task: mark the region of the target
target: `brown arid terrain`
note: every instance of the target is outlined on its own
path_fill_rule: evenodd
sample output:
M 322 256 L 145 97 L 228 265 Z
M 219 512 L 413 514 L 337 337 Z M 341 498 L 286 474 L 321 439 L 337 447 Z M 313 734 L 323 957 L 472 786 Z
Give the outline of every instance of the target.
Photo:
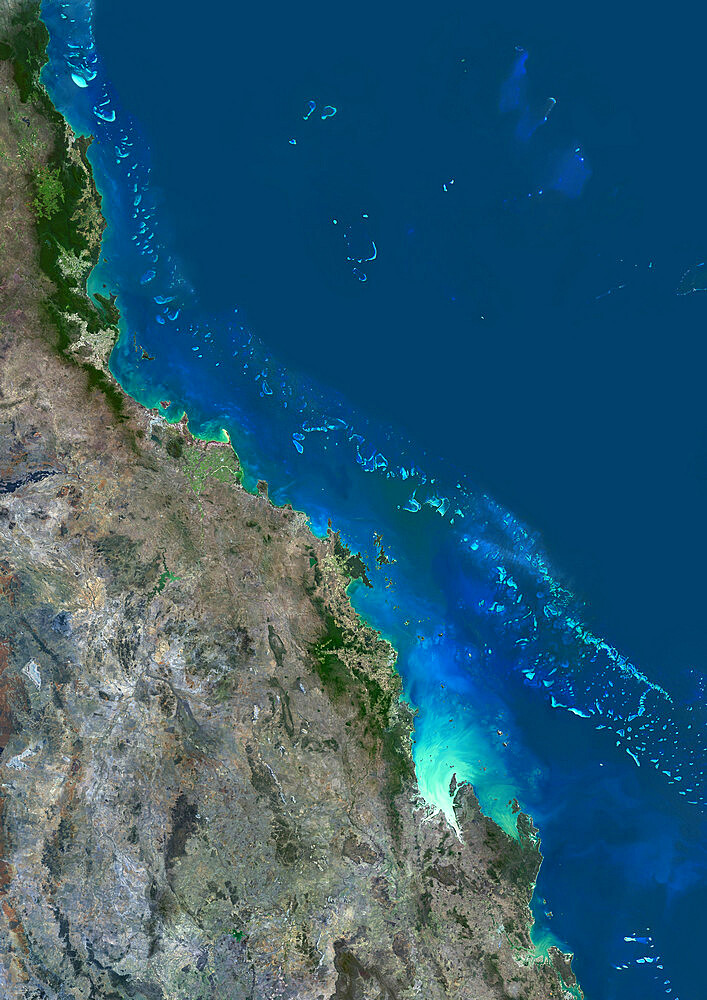
M 520 813 L 516 840 L 482 815 L 471 787 L 451 785 L 462 839 L 420 799 L 411 754 L 412 713 L 401 701 L 394 650 L 352 610 L 345 589 L 359 566 L 335 533 L 316 538 L 304 514 L 245 491 L 231 446 L 205 444 L 124 396 L 106 368 L 116 333 L 113 303 L 91 303 L 84 283 L 99 246 L 103 224 L 84 149 L 52 108 L 37 79 L 46 37 L 34 4 L 2 0 L 0 68 L 0 991 L 6 1000 L 273 1000 L 286 997 L 301 1000 L 503 1000 L 548 1000 L 579 995 L 567 956 L 536 957 L 530 943 L 528 906 L 541 858 L 533 822 Z

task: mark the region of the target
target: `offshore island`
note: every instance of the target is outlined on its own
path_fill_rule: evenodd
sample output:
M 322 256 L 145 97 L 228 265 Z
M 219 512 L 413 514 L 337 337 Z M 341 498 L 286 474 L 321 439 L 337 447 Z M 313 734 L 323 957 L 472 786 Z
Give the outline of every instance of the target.
M 48 38 L 35 0 L 5 0 L 0 15 L 0 200 L 0 861 L 0 990 L 6 1000 L 276 1000 L 406 1000 L 550 1000 L 580 996 L 569 957 L 554 948 L 540 958 L 531 944 L 529 905 L 541 859 L 537 829 L 520 811 L 515 839 L 482 814 L 471 786 L 451 781 L 450 791 L 461 836 L 419 796 L 412 754 L 413 713 L 402 700 L 394 650 L 351 608 L 346 587 L 366 570 L 333 530 L 324 539 L 312 534 L 305 514 L 270 503 L 265 482 L 254 495 L 243 488 L 238 458 L 229 444 L 205 443 L 126 396 L 107 368 L 119 317 L 112 298 L 88 297 L 85 281 L 98 256 L 104 224 L 83 138 L 75 138 L 38 81 Z

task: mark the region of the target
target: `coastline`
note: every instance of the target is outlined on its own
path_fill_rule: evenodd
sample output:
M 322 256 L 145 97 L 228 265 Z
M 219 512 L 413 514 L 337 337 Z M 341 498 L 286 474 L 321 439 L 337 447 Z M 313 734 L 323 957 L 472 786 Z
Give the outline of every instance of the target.
M 135 400 L 139 406 L 154 412 L 160 418 L 183 427 L 183 432 L 204 445 L 212 444 L 229 446 L 241 471 L 240 484 L 253 495 L 260 495 L 260 480 L 258 474 L 249 474 L 248 465 L 243 463 L 238 450 L 231 440 L 227 428 L 221 427 L 218 431 L 205 429 L 200 433 L 189 429 L 189 413 L 182 409 L 181 415 L 170 416 L 160 410 L 157 391 L 144 402 L 131 395 L 129 389 L 125 387 L 110 366 L 110 359 L 122 336 L 125 343 L 129 341 L 127 328 L 122 335 L 119 329 L 120 312 L 116 310 L 115 340 L 104 361 L 106 374 L 111 378 L 120 392 Z M 567 945 L 547 926 L 542 928 L 543 946 L 534 946 L 536 958 L 547 960 L 554 964 L 551 954 L 552 950 L 566 958 L 567 953 L 561 950 Z M 448 799 L 442 806 L 439 802 L 430 801 L 426 804 L 433 814 L 440 813 L 457 835 L 461 836 L 455 813 L 454 798 L 450 787 Z M 515 822 L 508 824 L 488 816 L 487 821 L 518 841 L 523 843 L 524 837 L 519 828 L 526 818 L 532 827 L 532 818 L 520 812 Z M 331 519 L 327 528 L 322 524 L 314 528 L 311 518 L 304 511 L 302 516 L 308 516 L 310 528 L 319 538 L 327 538 L 332 534 Z M 96 183 L 92 166 L 86 158 L 86 164 L 91 187 L 97 198 L 99 207 L 103 197 Z M 401 706 L 413 720 L 419 709 L 403 695 L 401 686 Z M 383 632 L 368 622 L 364 613 L 356 608 L 355 613 L 364 625 L 382 637 Z M 100 256 L 97 252 L 94 267 L 86 274 L 86 283 L 90 285 L 91 277 L 97 275 Z M 410 764 L 415 768 L 409 743 L 411 734 L 415 731 L 412 720 L 406 742 Z M 457 787 L 468 786 L 475 797 L 471 780 L 459 780 Z M 533 929 L 536 925 L 535 917 L 531 914 L 528 929 L 532 940 Z M 280 506 L 292 510 L 292 503 L 285 498 Z M 347 585 L 347 597 L 350 586 L 358 581 L 352 576 Z M 529 896 L 534 894 L 536 882 L 534 878 Z M 103 219 L 101 233 L 105 231 L 106 223 Z M 87 150 L 93 140 L 90 137 L 87 141 Z M 394 645 L 391 639 L 385 638 L 386 642 Z M 456 773 L 451 779 L 456 784 Z M 542 854 L 538 851 L 538 855 L 542 863 Z M 111 292 L 111 300 L 116 297 Z M 42 0 L 29 0 L 36 3 Z M 345 540 L 344 549 L 348 551 Z M 423 484 L 426 477 L 422 475 Z M 269 503 L 276 502 L 270 498 Z
M 470 617 L 486 616 L 491 624 L 486 645 L 503 645 L 492 668 L 513 674 L 560 714 L 566 712 L 586 721 L 582 727 L 609 729 L 634 766 L 650 762 L 694 806 L 702 801 L 701 787 L 687 789 L 690 772 L 671 759 L 669 770 L 661 770 L 662 726 L 690 728 L 687 716 L 674 722 L 671 696 L 583 622 L 584 608 L 549 559 L 536 533 L 490 497 L 475 490 L 465 475 L 448 468 L 444 476 L 416 463 L 413 447 L 385 427 L 377 427 L 354 413 L 343 398 L 330 396 L 323 387 L 294 376 L 291 382 L 250 330 L 228 326 L 216 350 L 210 327 L 222 324 L 224 316 L 206 317 L 202 325 L 197 308 L 171 326 L 181 309 L 166 305 L 172 298 L 193 300 L 193 292 L 159 238 L 159 216 L 149 186 L 149 151 L 134 122 L 123 110 L 103 75 L 93 39 L 90 6 L 69 2 L 65 8 L 76 16 L 68 22 L 56 20 L 57 37 L 74 24 L 70 55 L 57 51 L 57 63 L 46 76 L 79 130 L 101 133 L 104 149 L 92 148 L 95 171 L 107 180 L 106 193 L 116 197 L 107 218 L 125 217 L 120 233 L 117 224 L 103 236 L 118 241 L 110 269 L 118 268 L 120 255 L 131 250 L 131 240 L 141 253 L 111 277 L 106 270 L 104 291 L 123 282 L 121 297 L 132 322 L 152 335 L 170 335 L 170 357 L 161 378 L 190 414 L 192 427 L 230 427 L 247 466 L 258 467 L 262 456 L 282 470 L 278 483 L 301 477 L 302 461 L 293 457 L 288 440 L 308 464 L 307 483 L 317 474 L 325 487 L 325 466 L 336 458 L 344 477 L 353 470 L 367 482 L 359 494 L 375 492 L 380 515 L 369 517 L 372 523 L 401 516 L 407 523 L 398 526 L 406 534 L 410 521 L 425 521 L 425 531 L 437 534 L 440 544 L 456 546 L 457 566 L 466 584 L 484 589 L 483 603 L 464 608 Z M 112 354 L 112 366 L 125 390 L 135 398 L 154 404 L 155 372 L 144 378 L 144 363 L 134 358 L 126 333 Z M 646 715 L 641 742 L 626 738 L 626 728 L 635 714 Z M 222 349 L 230 355 L 229 338 L 239 360 L 226 378 L 217 358 Z M 86 76 L 80 89 L 66 79 L 66 60 Z M 310 488 L 304 505 L 313 518 L 317 502 Z M 479 792 L 490 807 L 494 793 Z M 98 263 L 90 282 L 98 287 Z
M 106 398 L 117 420 L 122 421 L 124 417 L 124 403 L 122 399 L 122 389 L 116 379 L 117 390 L 109 381 L 115 377 L 105 375 L 107 369 L 105 347 L 116 331 L 113 329 L 108 338 L 104 337 L 98 346 L 88 337 L 71 342 L 66 342 L 61 338 L 59 342 L 61 353 L 74 354 L 74 350 L 68 351 L 69 344 L 80 351 L 88 347 L 93 347 L 94 352 L 88 359 L 84 357 L 76 358 L 89 379 L 89 385 L 93 384 Z M 194 440 L 205 440 L 193 434 L 188 430 L 188 421 L 185 413 L 176 421 L 171 421 L 158 411 L 155 411 L 157 416 L 168 423 L 177 423 L 182 434 Z M 96 326 L 97 320 L 93 315 L 87 314 L 81 317 L 85 322 L 87 331 L 98 333 L 98 329 L 91 331 L 91 325 Z M 91 178 L 91 170 L 83 152 L 82 157 L 86 176 Z M 232 448 L 229 440 L 224 440 L 222 434 L 222 440 L 214 442 L 210 439 L 205 442 L 205 449 L 210 443 L 227 444 Z M 101 317 L 101 311 L 86 296 L 101 320 L 105 320 L 105 309 Z M 100 331 L 105 332 L 105 328 L 101 322 Z M 67 332 L 59 330 L 63 337 Z M 98 363 L 103 356 L 103 365 Z M 223 434 L 228 438 L 228 434 L 225 430 Z M 232 453 L 237 456 L 234 448 Z M 86 249 L 83 245 L 80 250 Z M 411 753 L 409 758 L 412 763 Z
M 542 830 L 546 862 L 539 873 L 536 893 L 537 941 L 547 921 L 565 941 L 576 942 L 579 979 L 592 995 L 632 993 L 659 991 L 648 966 L 618 969 L 642 956 L 639 945 L 622 942 L 648 924 L 683 997 L 692 960 L 652 880 L 634 864 L 636 840 L 670 844 L 657 869 L 670 868 L 670 886 L 680 893 L 682 835 L 699 853 L 699 839 L 690 839 L 704 799 L 705 769 L 704 711 L 681 705 L 682 682 L 654 667 L 672 701 L 645 681 L 650 656 L 633 666 L 606 649 L 601 628 L 586 633 L 596 619 L 573 598 L 589 580 L 569 556 L 566 566 L 554 566 L 551 534 L 531 539 L 544 514 L 523 523 L 502 504 L 459 503 L 452 468 L 440 462 L 440 451 L 455 461 L 444 437 L 424 457 L 415 443 L 403 454 L 374 419 L 369 424 L 345 402 L 339 410 L 329 401 L 328 376 L 299 412 L 298 389 L 309 386 L 288 370 L 280 381 L 276 363 L 258 337 L 251 357 L 235 329 L 237 360 L 231 363 L 230 331 L 199 297 L 201 289 L 170 283 L 171 222 L 182 224 L 180 203 L 159 207 L 160 184 L 171 183 L 170 148 L 182 138 L 182 128 L 169 132 L 150 118 L 149 133 L 130 117 L 129 106 L 144 114 L 120 72 L 133 41 L 101 29 L 118 12 L 96 1 L 90 22 L 79 0 L 52 3 L 53 65 L 43 76 L 77 125 L 98 137 L 89 154 L 106 195 L 112 252 L 99 280 L 124 290 L 120 300 L 131 330 L 147 330 L 144 345 L 155 360 L 143 362 L 127 342 L 112 367 L 132 396 L 143 400 L 142 385 L 160 384 L 174 400 L 182 400 L 197 432 L 227 426 L 255 489 L 259 478 L 269 481 L 275 504 L 290 499 L 324 535 L 330 509 L 336 511 L 336 525 L 365 555 L 379 584 L 373 593 L 356 584 L 353 603 L 401 650 L 398 665 L 411 701 L 420 706 L 414 749 L 426 800 L 449 805 L 448 780 L 453 771 L 472 781 L 484 811 L 509 831 L 506 803 L 515 795 Z M 89 66 L 93 36 L 101 59 L 96 80 L 78 91 L 68 79 L 67 62 Z M 128 252 L 134 235 L 149 259 L 158 252 L 163 265 L 153 282 L 137 287 L 144 270 Z M 367 530 L 374 525 L 385 534 L 385 544 L 397 565 L 376 570 Z M 231 302 L 246 325 L 258 278 Z M 428 475 L 428 484 L 415 490 L 420 479 L 392 478 L 413 461 Z M 208 247 L 192 246 L 177 264 L 183 277 Z M 167 85 L 170 47 L 140 35 L 158 58 L 162 48 Z M 132 222 L 133 182 L 138 183 L 146 211 Z M 210 139 L 204 133 L 196 159 L 208 172 Z M 117 117 L 113 125 L 95 117 L 95 107 L 104 115 L 107 94 Z M 420 511 L 395 514 L 413 493 Z M 367 467 L 358 466 L 354 432 L 367 438 L 358 450 Z M 328 416 L 345 420 L 346 429 L 330 431 Z M 156 299 L 173 295 L 175 303 L 156 309 Z M 236 8 L 223 14 L 236 25 L 242 17 Z M 113 150 L 136 154 L 118 164 Z M 174 325 L 166 313 L 186 306 Z M 57 23 L 60 8 L 76 21 Z M 229 188 L 237 204 L 244 187 Z M 151 163 L 154 184 L 144 189 Z M 107 293 L 98 280 L 88 290 Z M 576 582 L 562 575 L 574 566 Z M 267 388 L 257 392 L 267 369 Z M 147 234 L 139 233 L 147 213 Z M 683 916 L 691 903 L 683 896 Z

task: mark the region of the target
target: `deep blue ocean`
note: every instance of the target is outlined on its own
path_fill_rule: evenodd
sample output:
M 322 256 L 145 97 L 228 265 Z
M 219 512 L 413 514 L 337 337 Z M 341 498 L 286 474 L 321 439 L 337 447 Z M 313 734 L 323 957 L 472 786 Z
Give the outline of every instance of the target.
M 536 887 L 534 940 L 541 951 L 554 941 L 575 952 L 575 969 L 588 1000 L 690 1000 L 706 996 L 697 936 L 707 899 L 705 836 L 704 576 L 707 551 L 707 428 L 703 409 L 706 317 L 703 16 L 695 3 L 679 17 L 637 15 L 630 5 L 505 4 L 496 12 L 456 0 L 438 11 L 421 4 L 209 5 L 203 9 L 173 0 L 43 0 L 51 41 L 44 83 L 76 130 L 95 137 L 90 153 L 108 222 L 101 261 L 89 281 L 91 291 L 115 292 L 123 319 L 110 367 L 127 391 L 172 421 L 187 412 L 192 430 L 206 437 L 230 436 L 252 483 L 264 476 L 275 502 L 292 501 L 324 533 L 329 519 L 372 566 L 373 589 L 352 586 L 354 604 L 397 648 L 407 697 L 418 709 L 415 750 L 421 789 L 430 803 L 448 811 L 450 775 L 472 780 L 485 810 L 511 831 L 513 796 L 535 817 L 546 858 Z

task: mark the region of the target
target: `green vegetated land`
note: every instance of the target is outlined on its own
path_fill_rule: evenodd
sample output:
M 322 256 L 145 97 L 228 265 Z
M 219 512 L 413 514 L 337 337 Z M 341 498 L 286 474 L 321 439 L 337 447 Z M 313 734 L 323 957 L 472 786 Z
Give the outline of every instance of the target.
M 240 483 L 242 478 L 242 472 L 237 456 L 231 447 L 217 446 L 204 449 L 196 447 L 181 448 L 172 441 L 167 445 L 167 450 L 175 457 L 184 457 L 184 470 L 193 491 L 198 498 L 202 494 L 210 479 L 220 482 L 230 484 Z
M 103 391 L 117 419 L 124 419 L 124 397 L 105 367 L 72 351 L 84 332 L 92 335 L 112 327 L 114 340 L 117 335 L 118 312 L 112 300 L 93 301 L 85 289 L 88 275 L 97 262 L 105 224 L 100 211 L 100 196 L 96 190 L 87 156 L 90 139 L 72 136 L 40 82 L 40 71 L 46 60 L 48 31 L 39 18 L 39 4 L 32 0 L 12 19 L 0 46 L 0 59 L 11 61 L 18 96 L 11 94 L 10 120 L 16 145 L 13 152 L 26 174 L 36 224 L 40 267 L 54 285 L 43 303 L 56 350 L 63 356 L 79 362 L 88 376 L 90 388 Z

